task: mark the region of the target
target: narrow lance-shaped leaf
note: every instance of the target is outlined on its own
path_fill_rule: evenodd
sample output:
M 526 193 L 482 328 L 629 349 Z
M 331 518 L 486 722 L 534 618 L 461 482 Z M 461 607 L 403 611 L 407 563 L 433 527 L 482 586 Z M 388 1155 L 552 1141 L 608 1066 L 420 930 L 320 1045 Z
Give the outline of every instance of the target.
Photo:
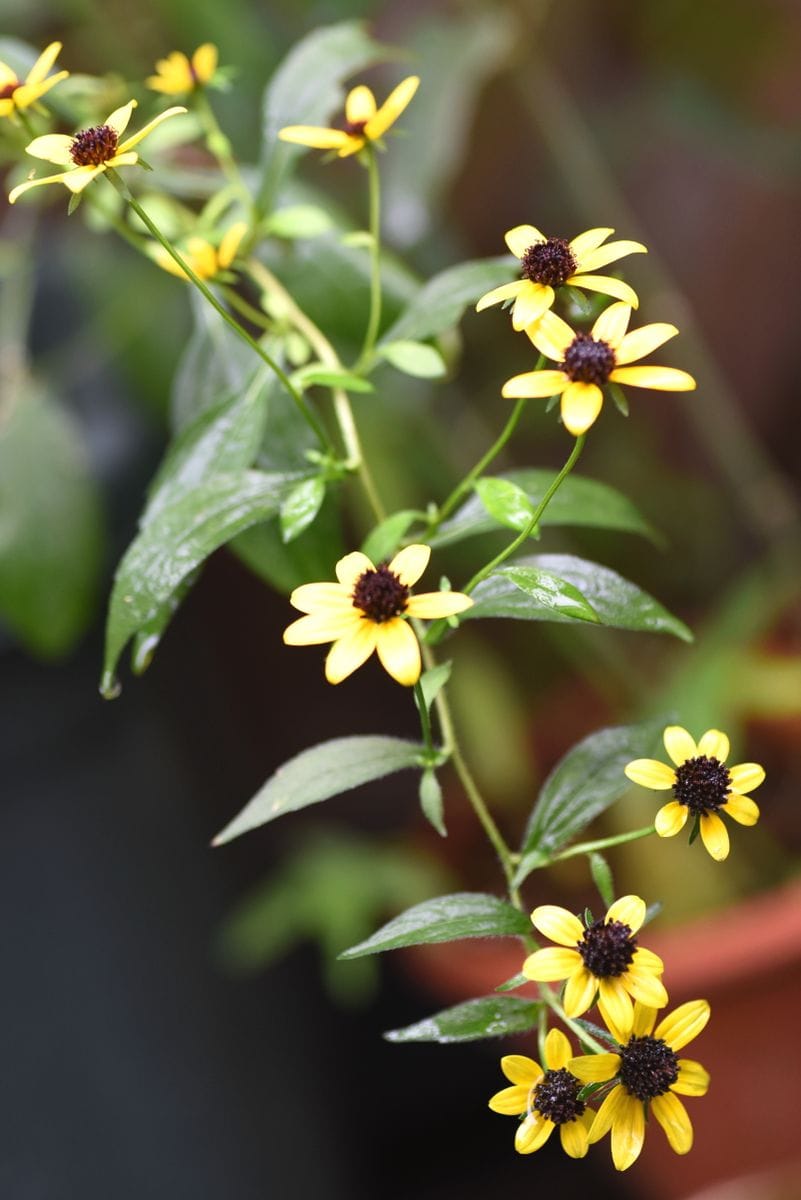
M 383 1035 L 390 1042 L 436 1042 L 444 1044 L 485 1039 L 526 1032 L 537 1024 L 543 1002 L 496 994 L 496 995 L 469 1000 L 404 1028 L 389 1031 Z
M 286 543 L 293 541 L 314 521 L 325 499 L 326 488 L 324 479 L 318 475 L 302 481 L 294 486 L 282 502 L 279 516 L 282 540 Z
M 492 477 L 486 477 L 476 481 L 475 490 L 482 504 L 494 523 L 520 532 L 529 525 L 536 509 L 524 490 L 512 480 Z
M 386 518 L 375 527 L 364 541 L 361 548 L 364 553 L 376 564 L 389 559 L 393 556 L 406 532 L 420 515 L 416 510 L 399 510 Z
M 526 916 L 508 903 L 490 894 L 465 892 L 439 897 L 416 905 L 392 920 L 363 942 L 345 951 L 341 957 L 352 958 L 413 945 L 439 943 L 469 938 L 499 936 L 518 936 L 530 932 L 530 924 Z
M 435 771 L 431 768 L 427 768 L 421 775 L 419 787 L 419 798 L 422 812 L 437 832 L 443 837 L 447 836 L 447 831 L 444 821 L 444 807 L 441 787 Z
M 217 846 L 289 812 L 301 809 L 395 772 L 420 765 L 424 746 L 397 738 L 378 735 L 369 735 L 334 739 L 305 750 L 279 768 L 245 807 L 214 839 L 213 845 Z
M 547 571 L 537 568 L 513 565 L 496 569 L 489 578 L 499 576 L 509 580 L 529 598 L 538 611 L 554 613 L 584 621 L 598 623 L 598 616 L 590 604 L 578 589 L 568 582 Z

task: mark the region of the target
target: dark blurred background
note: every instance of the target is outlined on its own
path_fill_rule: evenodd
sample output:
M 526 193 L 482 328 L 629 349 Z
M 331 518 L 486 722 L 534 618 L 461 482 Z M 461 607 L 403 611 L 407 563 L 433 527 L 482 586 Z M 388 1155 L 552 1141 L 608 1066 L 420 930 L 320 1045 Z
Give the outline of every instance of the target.
M 226 550 L 214 556 L 175 619 L 150 669 L 111 704 L 98 698 L 104 602 L 169 434 L 171 384 L 192 320 L 184 288 L 121 243 L 66 214 L 61 192 L 49 204 L 3 210 L 0 243 L 2 369 L 26 343 L 39 381 L 30 436 L 4 456 L 0 392 L 0 747 L 5 820 L 2 1027 L 5 1037 L 0 1196 L 15 1200 L 249 1200 L 273 1195 L 355 1200 L 473 1200 L 519 1188 L 659 1200 L 716 1184 L 704 1200 L 798 1200 L 797 1145 L 760 1143 L 759 1133 L 716 1143 L 704 1159 L 661 1158 L 651 1129 L 641 1161 L 624 1177 L 613 1177 L 606 1143 L 581 1164 L 566 1161 L 555 1144 L 525 1160 L 512 1151 L 513 1124 L 486 1112 L 486 1100 L 500 1085 L 498 1045 L 397 1047 L 380 1036 L 461 997 L 413 956 L 335 965 L 333 956 L 405 905 L 441 891 L 500 887 L 496 871 L 456 787 L 446 795 L 447 843 L 425 825 L 403 774 L 211 852 L 207 843 L 283 760 L 317 740 L 353 732 L 415 733 L 409 700 L 371 665 L 333 694 L 323 683 L 320 653 L 281 646 L 289 606 Z M 668 711 L 698 734 L 712 724 L 732 731 L 735 761 L 758 759 L 768 768 L 760 826 L 734 832 L 732 859 L 715 869 L 696 846 L 650 842 L 615 858 L 619 891 L 641 888 L 664 899 L 666 922 L 734 910 L 798 875 L 801 682 L 797 382 L 801 8 L 787 0 L 516 3 L 328 3 L 178 0 L 132 6 L 113 0 L 0 0 L 1 34 L 37 47 L 63 40 L 60 66 L 130 82 L 136 95 L 158 56 L 211 40 L 237 72 L 230 90 L 211 99 L 243 162 L 257 159 L 263 86 L 288 49 L 314 25 L 361 16 L 400 59 L 366 76 L 380 97 L 408 72 L 423 81 L 383 164 L 387 242 L 421 278 L 464 258 L 503 254 L 503 231 L 523 221 L 566 236 L 599 224 L 646 242 L 652 253 L 626 267 L 641 296 L 641 321 L 672 320 L 682 329 L 667 361 L 696 373 L 700 387 L 687 396 L 634 392 L 628 422 L 609 406 L 590 437 L 581 472 L 619 487 L 665 536 L 660 547 L 622 535 L 549 530 L 542 547 L 586 553 L 638 582 L 697 630 L 693 647 L 645 636 L 558 626 L 464 632 L 464 688 L 453 697 L 480 774 L 511 838 L 521 829 L 538 782 L 575 740 L 601 725 Z M 465 316 L 458 370 L 437 387 L 391 375 L 382 398 L 405 417 L 389 451 L 369 404 L 357 411 L 391 507 L 439 497 L 494 436 L 507 412 L 499 386 L 532 360 L 501 312 Z M 309 245 L 275 266 L 350 347 L 324 249 Z M 534 401 L 504 465 L 559 466 L 565 455 L 565 433 Z M 361 172 L 353 161 L 325 167 L 311 154 L 300 175 L 318 199 L 328 190 L 356 229 L 365 222 Z M 608 831 L 651 820 L 651 798 L 638 794 L 608 817 Z M 771 1024 L 791 1002 L 756 979 L 755 1019 Z M 567 901 L 585 902 L 584 867 L 571 864 L 553 883 Z M 770 1114 L 769 1084 L 743 1071 L 742 1090 Z M 732 1106 L 714 1086 L 708 1100 L 688 1103 L 702 1139 L 702 1106 Z M 801 937 L 798 928 L 778 975 L 797 978 Z M 792 1079 L 798 1038 L 760 1055 L 779 1058 Z M 351 295 L 358 331 L 366 295 L 363 276 Z M 733 1054 L 761 1038 L 748 1026 Z M 34 548 L 20 571 L 20 545 Z M 457 579 L 466 559 L 448 560 Z

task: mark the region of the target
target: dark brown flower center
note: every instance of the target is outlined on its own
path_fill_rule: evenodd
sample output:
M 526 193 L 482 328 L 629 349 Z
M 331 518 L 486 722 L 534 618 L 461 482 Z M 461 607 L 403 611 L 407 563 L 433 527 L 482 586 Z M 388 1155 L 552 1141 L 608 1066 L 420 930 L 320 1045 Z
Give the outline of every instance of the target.
M 365 120 L 353 122 L 345 121 L 344 130 L 348 135 L 356 137 L 364 136 L 364 132 L 367 121 Z
M 621 1081 L 631 1095 L 642 1101 L 647 1101 L 667 1092 L 676 1081 L 679 1073 L 677 1056 L 663 1040 L 649 1036 L 632 1036 L 620 1053 L 621 1064 L 619 1073 Z
M 118 143 L 118 133 L 106 124 L 84 130 L 74 136 L 70 149 L 70 153 L 73 160 L 79 166 L 98 166 L 114 157 L 117 151 Z
M 687 760 L 678 767 L 675 772 L 676 778 L 673 789 L 675 799 L 686 806 L 693 814 L 702 815 L 717 811 L 725 802 L 730 789 L 731 779 L 729 769 L 715 757 L 699 756 Z
M 631 929 L 627 924 L 613 920 L 605 923 L 599 919 L 587 928 L 577 948 L 588 971 L 597 978 L 615 978 L 624 973 L 631 965 L 637 945 Z
M 577 1098 L 583 1085 L 578 1079 L 565 1069 L 547 1070 L 535 1089 L 531 1105 L 543 1116 L 557 1125 L 564 1124 L 581 1116 L 586 1108 L 585 1103 Z
M 523 276 L 532 282 L 550 286 L 559 286 L 575 273 L 577 265 L 574 255 L 567 241 L 561 238 L 551 237 L 544 241 L 538 242 L 527 248 L 522 257 L 522 266 Z
M 364 571 L 357 580 L 353 590 L 352 597 L 354 606 L 359 609 L 373 622 L 381 623 L 402 615 L 405 610 L 410 590 L 386 564 L 381 564 L 377 569 Z
M 0 90 L 0 99 L 8 99 L 12 98 L 14 93 L 21 85 L 18 79 L 14 79 L 3 86 Z
M 587 333 L 578 333 L 566 350 L 564 360 L 564 370 L 573 382 L 591 383 L 601 385 L 606 383 L 616 363 L 614 351 L 607 342 L 595 339 Z

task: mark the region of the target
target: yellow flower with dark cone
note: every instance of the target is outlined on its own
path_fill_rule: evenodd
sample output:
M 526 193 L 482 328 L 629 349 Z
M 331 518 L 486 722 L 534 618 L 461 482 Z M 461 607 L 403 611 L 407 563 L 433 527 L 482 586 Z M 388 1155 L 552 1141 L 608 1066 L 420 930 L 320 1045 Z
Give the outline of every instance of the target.
M 611 305 L 597 318 L 590 333 L 576 332 L 553 312 L 547 311 L 526 332 L 540 353 L 561 364 L 559 369 L 540 369 L 513 377 L 503 385 L 502 395 L 509 398 L 561 396 L 561 414 L 565 427 L 575 436 L 583 434 L 596 420 L 603 403 L 603 386 L 608 383 L 626 384 L 658 390 L 677 391 L 693 390 L 696 386 L 694 378 L 683 370 L 658 366 L 634 366 L 628 365 L 648 354 L 678 333 L 676 326 L 656 322 L 627 333 L 632 308 L 628 303 L 619 302 Z
M 362 84 L 348 92 L 345 107 L 345 123 L 342 129 L 301 125 L 284 127 L 277 133 L 281 140 L 323 150 L 336 150 L 339 157 L 346 157 L 357 153 L 368 143 L 376 142 L 395 122 L 409 104 L 419 86 L 419 78 L 411 75 L 398 84 L 381 107 L 377 108 L 375 98 L 371 90 Z
M 20 81 L 13 70 L 5 63 L 0 62 L 0 117 L 14 117 L 17 111 L 25 110 L 33 105 L 54 86 L 70 75 L 66 69 L 51 75 L 49 74 L 62 47 L 62 42 L 53 42 L 45 48 L 29 72 L 24 81 Z
M 638 242 L 624 240 L 602 244 L 615 231 L 610 228 L 591 229 L 568 241 L 558 237 L 547 237 L 533 226 L 524 224 L 509 230 L 505 235 L 505 241 L 511 252 L 521 260 L 523 279 L 494 288 L 480 298 L 476 306 L 477 311 L 513 298 L 512 321 L 514 329 L 522 330 L 538 320 L 554 303 L 556 286 L 569 285 L 594 291 L 625 301 L 634 308 L 638 307 L 638 297 L 629 285 L 613 277 L 594 274 L 598 269 L 633 253 L 647 253 L 646 247 Z
M 730 744 L 727 735 L 715 729 L 706 731 L 697 744 L 688 731 L 679 726 L 669 726 L 663 733 L 664 746 L 675 767 L 656 760 L 646 759 L 634 760 L 624 768 L 626 776 L 634 782 L 654 790 L 672 790 L 674 798 L 660 809 L 655 820 L 656 831 L 662 838 L 679 834 L 691 815 L 697 818 L 703 844 L 713 859 L 721 861 L 727 857 L 730 847 L 728 831 L 720 815 L 724 813 L 741 825 L 753 826 L 759 818 L 759 808 L 748 795 L 765 780 L 765 770 L 757 763 L 745 763 L 726 767 Z
M 155 67 L 156 74 L 145 79 L 146 85 L 151 89 L 167 95 L 178 95 L 190 92 L 199 87 L 205 86 L 212 80 L 218 64 L 218 49 L 213 43 L 205 43 L 196 49 L 190 60 L 185 54 L 179 51 L 172 52 L 164 59 L 159 60 Z
M 668 997 L 660 978 L 664 969 L 662 960 L 651 951 L 637 945 L 636 936 L 646 917 L 646 903 L 637 895 L 628 895 L 615 900 L 604 917 L 586 927 L 576 915 L 561 907 L 552 905 L 539 906 L 531 913 L 531 920 L 537 930 L 558 945 L 534 951 L 524 962 L 522 972 L 528 979 L 538 982 L 566 981 L 562 1003 L 567 1017 L 572 1019 L 588 1011 L 598 995 L 598 1006 L 605 1019 L 624 1029 L 632 1027 L 632 998 L 657 1008 L 666 1005 Z
M 559 1128 L 562 1147 L 571 1158 L 584 1158 L 588 1149 L 588 1135 L 595 1116 L 578 1097 L 583 1084 L 566 1069 L 573 1053 L 568 1038 L 559 1030 L 552 1027 L 547 1036 L 544 1049 L 545 1068 L 524 1055 L 506 1055 L 501 1060 L 501 1070 L 512 1085 L 496 1093 L 489 1101 L 489 1107 L 495 1112 L 524 1118 L 518 1125 L 515 1135 L 515 1149 L 522 1154 L 530 1154 L 541 1148 L 549 1138 L 555 1128 Z
M 633 1027 L 629 1033 L 607 1022 L 610 1032 L 619 1044 L 619 1052 L 583 1056 L 571 1059 L 566 1068 L 585 1084 L 613 1084 L 595 1116 L 588 1142 L 595 1143 L 611 1130 L 611 1147 L 614 1166 L 622 1172 L 636 1161 L 644 1144 L 646 1113 L 651 1112 L 665 1132 L 670 1146 L 679 1155 L 688 1153 L 693 1144 L 693 1127 L 680 1096 L 704 1096 L 708 1090 L 709 1074 L 699 1062 L 678 1057 L 678 1052 L 701 1032 L 709 1020 L 710 1008 L 706 1000 L 694 1000 L 681 1005 L 656 1024 L 657 1010 L 639 1003 L 635 1005 Z
M 178 251 L 197 276 L 204 280 L 213 280 L 230 267 L 235 258 L 241 243 L 248 230 L 247 222 L 236 222 L 224 234 L 218 247 L 201 237 L 192 237 L 187 239 L 185 246 L 178 245 Z M 150 253 L 156 263 L 165 270 L 184 279 L 188 279 L 187 275 L 169 253 L 164 246 L 157 244 L 152 247 Z
M 129 122 L 136 101 L 132 100 L 113 112 L 102 125 L 83 130 L 72 136 L 57 134 L 45 135 L 34 139 L 26 149 L 30 155 L 71 168 L 56 175 L 29 180 L 15 187 L 8 196 L 12 205 L 20 195 L 33 188 L 52 183 L 62 183 L 73 193 L 79 193 L 94 179 L 108 169 L 136 164 L 140 156 L 132 149 L 166 119 L 188 111 L 183 107 L 173 107 L 161 113 L 136 133 L 124 140 L 120 140 Z
M 337 582 L 309 583 L 296 588 L 289 597 L 292 605 L 306 615 L 292 623 L 284 632 L 283 641 L 289 645 L 333 644 L 326 659 L 326 679 L 333 684 L 341 682 L 366 661 L 374 651 L 389 674 L 399 683 L 410 687 L 418 681 L 421 671 L 421 659 L 418 641 L 407 618 L 440 619 L 460 613 L 472 605 L 472 598 L 459 592 L 443 591 L 413 595 L 410 590 L 426 569 L 431 553 L 428 546 L 418 544 L 405 547 L 387 564 L 374 565 L 366 555 L 358 551 L 348 554 L 336 564 Z

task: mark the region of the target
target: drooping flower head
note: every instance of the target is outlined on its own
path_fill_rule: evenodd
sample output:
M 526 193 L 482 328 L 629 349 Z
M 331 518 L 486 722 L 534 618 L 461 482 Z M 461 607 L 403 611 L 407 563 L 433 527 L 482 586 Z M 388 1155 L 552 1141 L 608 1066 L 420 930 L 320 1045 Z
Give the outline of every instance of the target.
M 218 64 L 218 49 L 213 43 L 206 43 L 197 48 L 190 59 L 181 51 L 173 51 L 164 59 L 157 61 L 155 68 L 156 74 L 146 78 L 146 86 L 165 95 L 178 95 L 191 92 L 197 88 L 205 86 L 212 80 Z
M 110 168 L 135 164 L 140 156 L 132 148 L 166 119 L 188 111 L 183 107 L 173 107 L 159 114 L 136 133 L 124 140 L 120 140 L 129 122 L 136 101 L 132 100 L 111 114 L 103 124 L 80 131 L 73 136 L 53 134 L 35 138 L 26 149 L 32 155 L 50 162 L 70 167 L 67 171 L 54 175 L 26 181 L 13 189 L 8 197 L 12 205 L 20 195 L 32 188 L 53 183 L 62 183 L 73 193 L 79 193 L 95 178 Z
M 495 1112 L 524 1118 L 518 1125 L 515 1135 L 515 1149 L 522 1154 L 533 1153 L 544 1145 L 555 1128 L 559 1128 L 562 1147 L 571 1158 L 583 1158 L 587 1152 L 589 1131 L 595 1116 L 578 1097 L 583 1085 L 567 1068 L 572 1052 L 568 1038 L 559 1030 L 552 1027 L 547 1036 L 544 1050 L 545 1068 L 524 1055 L 506 1055 L 501 1060 L 501 1070 L 512 1085 L 496 1093 L 489 1101 L 489 1107 Z
M 418 641 L 408 618 L 439 619 L 460 613 L 472 605 L 472 598 L 461 593 L 444 591 L 413 595 L 410 590 L 424 572 L 430 556 L 430 547 L 423 545 L 410 545 L 402 550 L 387 564 L 374 565 L 366 555 L 358 551 L 348 554 L 336 564 L 337 582 L 310 583 L 296 588 L 290 596 L 291 604 L 305 614 L 284 630 L 283 641 L 289 645 L 333 644 L 326 658 L 326 679 L 333 684 L 341 682 L 366 661 L 375 650 L 384 668 L 399 683 L 410 687 L 418 681 L 421 671 L 421 659 Z
M 656 322 L 627 333 L 632 308 L 628 303 L 619 302 L 611 305 L 597 318 L 590 333 L 576 332 L 553 312 L 547 311 L 526 332 L 540 353 L 560 364 L 560 369 L 540 369 L 513 377 L 503 385 L 502 395 L 509 398 L 561 396 L 561 414 L 565 427 L 575 436 L 582 434 L 594 423 L 602 407 L 604 384 L 613 383 L 670 391 L 694 390 L 696 383 L 692 376 L 682 370 L 658 366 L 628 366 L 679 333 L 675 326 Z
M 247 222 L 236 222 L 224 234 L 218 247 L 201 237 L 192 237 L 187 239 L 185 246 L 179 245 L 178 249 L 184 259 L 197 276 L 204 280 L 213 280 L 230 267 L 235 258 L 241 243 L 248 230 Z M 150 253 L 156 263 L 165 270 L 187 280 L 188 276 L 162 245 L 155 244 Z
M 559 906 L 543 905 L 532 911 L 531 920 L 538 931 L 555 942 L 558 946 L 537 950 L 525 960 L 521 971 L 527 978 L 539 982 L 566 981 L 562 1005 L 568 1018 L 578 1017 L 591 1007 L 597 995 L 600 1012 L 619 1029 L 630 1029 L 633 1017 L 632 998 L 659 1008 L 667 1003 L 667 993 L 661 981 L 663 962 L 656 954 L 638 945 L 636 935 L 645 920 L 646 904 L 639 896 L 628 895 L 615 900 L 604 917 L 587 926 L 574 914 Z
M 324 150 L 336 150 L 339 158 L 357 154 L 367 143 L 377 142 L 395 122 L 409 104 L 419 86 L 419 78 L 411 75 L 397 85 L 381 107 L 377 108 L 373 93 L 367 86 L 360 85 L 351 90 L 346 99 L 344 128 L 332 128 L 300 125 L 283 127 L 277 135 L 284 141 Z
M 677 1053 L 703 1030 L 709 1018 L 710 1008 L 706 1000 L 694 1000 L 681 1005 L 656 1024 L 657 1010 L 639 1003 L 635 1004 L 633 1026 L 630 1031 L 620 1030 L 607 1021 L 609 1031 L 619 1044 L 618 1053 L 603 1053 L 572 1058 L 566 1068 L 585 1084 L 611 1084 L 611 1091 L 603 1087 L 593 1094 L 605 1097 L 595 1117 L 589 1136 L 589 1143 L 598 1142 L 611 1128 L 611 1146 L 614 1165 L 620 1171 L 627 1170 L 639 1156 L 644 1141 L 646 1114 L 651 1112 L 664 1130 L 671 1148 L 678 1154 L 686 1154 L 692 1148 L 693 1132 L 691 1121 L 679 1096 L 704 1096 L 709 1087 L 709 1074 L 701 1064 L 693 1060 L 679 1058 Z
M 703 844 L 713 859 L 721 861 L 727 857 L 730 847 L 728 831 L 720 815 L 724 813 L 741 825 L 753 826 L 759 818 L 759 808 L 747 794 L 764 782 L 765 770 L 757 763 L 744 763 L 729 767 L 725 765 L 730 749 L 729 739 L 724 733 L 713 729 L 705 732 L 697 745 L 687 730 L 679 726 L 665 728 L 663 737 L 665 748 L 675 766 L 671 767 L 661 761 L 646 759 L 634 760 L 625 767 L 625 775 L 634 782 L 654 790 L 672 790 L 674 798 L 660 809 L 655 820 L 656 832 L 662 837 L 670 837 L 680 832 L 691 815 L 697 820 Z
M 0 117 L 14 117 L 17 111 L 25 110 L 35 103 L 53 87 L 69 75 L 68 70 L 62 70 L 51 75 L 49 74 L 62 47 L 62 42 L 53 42 L 45 48 L 29 72 L 24 81 L 20 81 L 13 70 L 5 63 L 0 62 Z
M 505 233 L 505 241 L 511 252 L 521 261 L 522 279 L 496 288 L 482 296 L 476 304 L 477 311 L 513 298 L 512 321 L 515 330 L 522 330 L 538 320 L 554 304 L 556 287 L 569 285 L 594 291 L 625 301 L 634 308 L 638 307 L 637 295 L 630 286 L 616 278 L 593 274 L 596 270 L 632 253 L 647 253 L 646 246 L 634 241 L 619 241 L 601 245 L 615 231 L 610 228 L 591 229 L 568 241 L 559 237 L 547 237 L 532 225 L 520 225 Z

